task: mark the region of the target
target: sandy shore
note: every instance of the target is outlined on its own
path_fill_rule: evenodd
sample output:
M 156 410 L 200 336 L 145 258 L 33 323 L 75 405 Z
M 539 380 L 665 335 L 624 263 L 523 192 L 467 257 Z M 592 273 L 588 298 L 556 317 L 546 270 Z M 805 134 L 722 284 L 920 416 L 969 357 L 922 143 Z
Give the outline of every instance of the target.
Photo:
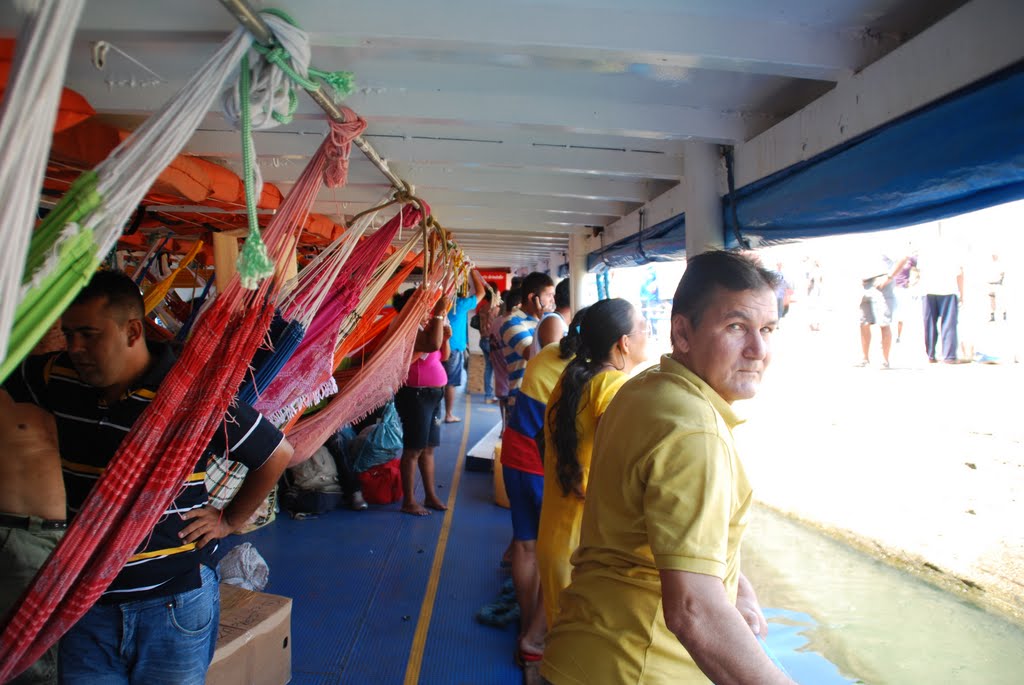
M 786 319 L 776 336 L 774 360 L 758 397 L 739 408 L 750 420 L 736 431 L 757 499 L 763 504 L 826 531 L 866 551 L 1017 620 L 1024 621 L 1024 415 L 1018 408 L 1024 364 L 926 364 L 919 327 L 909 324 L 901 342 L 893 346 L 891 369 L 881 369 L 876 328 L 872 366 L 861 369 L 858 330 L 852 314 L 849 321 L 835 321 L 814 333 L 796 316 Z

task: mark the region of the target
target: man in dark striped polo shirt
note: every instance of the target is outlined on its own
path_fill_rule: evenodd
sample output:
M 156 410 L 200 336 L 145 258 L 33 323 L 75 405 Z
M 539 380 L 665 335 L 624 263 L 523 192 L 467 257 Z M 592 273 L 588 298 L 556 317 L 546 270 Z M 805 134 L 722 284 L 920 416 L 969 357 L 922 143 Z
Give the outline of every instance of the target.
M 239 402 L 226 413 L 224 421 L 170 506 L 103 595 L 101 599 L 62 639 L 60 649 L 61 680 L 68 685 L 100 682 L 201 684 L 213 653 L 219 615 L 218 579 L 212 557 L 219 540 L 243 525 L 277 481 L 293 452 L 281 433 L 250 406 Z M 35 403 L 55 414 L 70 517 L 74 516 L 130 429 L 148 405 L 176 359 L 169 346 L 144 340 L 144 304 L 137 285 L 121 272 L 98 272 L 62 316 L 62 326 L 69 348 L 63 353 L 27 359 L 5 384 L 14 399 Z M 209 505 L 204 480 L 207 459 L 218 453 L 249 466 L 248 476 L 233 500 L 222 512 Z

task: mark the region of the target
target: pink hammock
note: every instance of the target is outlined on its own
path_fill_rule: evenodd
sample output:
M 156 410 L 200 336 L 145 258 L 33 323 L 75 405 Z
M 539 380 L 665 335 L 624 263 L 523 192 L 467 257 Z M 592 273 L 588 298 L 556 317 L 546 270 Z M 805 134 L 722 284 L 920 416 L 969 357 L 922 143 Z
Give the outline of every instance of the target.
M 290 257 L 326 169 L 328 157 L 341 159 L 330 138 L 323 143 L 265 232 L 268 253 L 278 266 L 275 276 L 266 280 L 255 290 L 243 290 L 237 274 L 205 313 L 179 359 L 161 385 L 160 391 L 126 437 L 61 541 L 11 614 L 0 638 L 0 682 L 6 682 L 33 663 L 91 608 L 165 511 L 222 420 L 255 351 L 266 335 L 283 277 L 283 262 Z
M 358 419 L 386 403 L 405 382 L 413 353 L 413 347 L 419 326 L 428 311 L 442 294 L 448 295 L 455 285 L 448 282 L 426 288 L 418 288 L 397 316 L 385 340 L 368 362 L 358 369 L 352 377 L 331 400 L 327 407 L 296 425 L 287 435 L 294 449 L 293 464 L 307 459 L 340 427 Z M 440 262 L 434 272 L 435 279 L 443 267 Z
M 357 306 L 360 294 L 385 255 L 388 247 L 400 229 L 407 229 L 420 222 L 421 210 L 411 205 L 406 205 L 380 229 L 357 245 L 332 283 L 312 282 L 300 296 L 295 306 L 285 313 L 286 318 L 294 318 L 295 310 L 311 299 L 315 290 L 329 287 L 331 292 L 319 307 L 296 351 L 260 397 L 255 407 L 277 425 L 282 425 L 304 407 L 315 405 L 338 390 L 332 379 L 334 352 L 337 345 L 341 323 Z

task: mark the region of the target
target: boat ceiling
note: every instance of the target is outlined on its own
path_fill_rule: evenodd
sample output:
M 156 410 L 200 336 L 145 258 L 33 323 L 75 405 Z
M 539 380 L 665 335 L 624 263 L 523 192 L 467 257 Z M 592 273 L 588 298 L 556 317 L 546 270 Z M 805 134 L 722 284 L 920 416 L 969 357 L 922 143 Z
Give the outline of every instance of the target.
M 285 0 L 252 6 L 282 8 L 310 33 L 314 64 L 320 69 L 353 71 L 358 89 L 344 103 L 369 121 L 365 136 L 400 177 L 414 186 L 475 262 L 488 266 L 527 266 L 565 252 L 571 235 L 611 224 L 683 181 L 683 142 L 697 140 L 729 145 L 746 141 L 799 110 L 963 4 L 962 0 L 565 0 L 483 3 L 477 0 L 338 2 L 334 0 Z M 236 24 L 220 3 L 204 0 L 89 0 L 74 44 L 66 84 L 84 95 L 105 121 L 132 129 L 184 84 Z M 255 136 L 263 176 L 287 191 L 326 131 L 325 115 L 310 98 L 302 97 L 294 122 Z M 390 189 L 383 175 L 354 149 L 348 187 L 322 191 L 314 210 L 341 221 L 379 201 Z M 210 112 L 185 151 L 240 170 L 239 137 L 217 112 Z M 103 71 L 93 67 L 91 45 L 103 40 L 112 45 Z M 9 10 L 0 17 L 0 29 L 11 36 L 17 20 Z

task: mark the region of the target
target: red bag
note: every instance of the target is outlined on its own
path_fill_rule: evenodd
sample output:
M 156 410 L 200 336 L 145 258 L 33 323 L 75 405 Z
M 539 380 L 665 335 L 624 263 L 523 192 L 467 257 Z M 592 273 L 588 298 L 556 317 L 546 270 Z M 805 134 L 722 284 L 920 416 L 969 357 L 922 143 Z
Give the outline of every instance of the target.
M 399 465 L 401 459 L 397 458 L 371 468 L 358 474 L 361 482 L 363 496 L 368 503 L 377 504 L 390 504 L 401 500 L 403 496 Z

